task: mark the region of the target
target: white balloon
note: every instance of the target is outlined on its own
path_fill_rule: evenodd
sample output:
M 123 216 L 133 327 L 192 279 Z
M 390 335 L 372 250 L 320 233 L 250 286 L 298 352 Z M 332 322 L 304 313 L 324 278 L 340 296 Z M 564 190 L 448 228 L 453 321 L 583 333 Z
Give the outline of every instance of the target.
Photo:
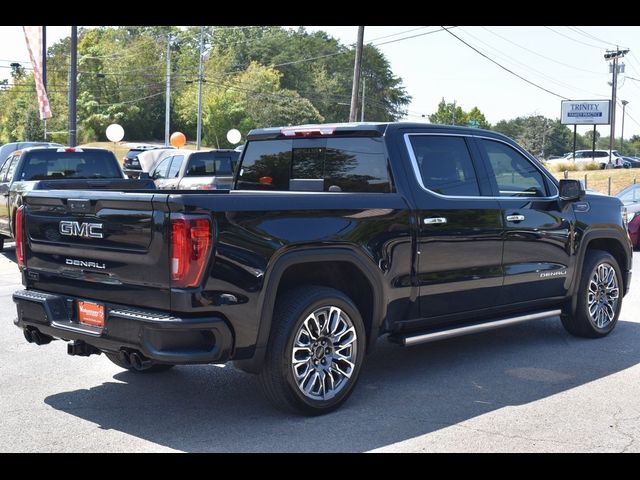
M 110 124 L 106 129 L 106 135 L 109 141 L 118 142 L 123 139 L 124 135 L 124 130 L 122 126 L 118 124 Z
M 242 137 L 242 136 L 240 131 L 236 129 L 230 129 L 227 133 L 227 140 L 232 144 L 236 144 L 240 142 Z

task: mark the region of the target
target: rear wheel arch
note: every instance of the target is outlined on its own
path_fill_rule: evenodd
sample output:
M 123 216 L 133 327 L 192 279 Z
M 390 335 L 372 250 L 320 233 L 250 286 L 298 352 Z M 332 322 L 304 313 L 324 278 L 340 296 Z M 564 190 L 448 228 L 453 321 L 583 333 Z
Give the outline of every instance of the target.
M 308 276 L 299 279 L 305 283 L 314 283 L 338 289 L 351 298 L 358 307 L 365 323 L 367 339 L 367 351 L 371 351 L 378 336 L 381 322 L 384 316 L 384 299 L 381 275 L 371 260 L 355 250 L 347 248 L 307 248 L 286 253 L 279 257 L 265 277 L 264 297 L 260 303 L 260 318 L 254 355 L 251 359 L 237 362 L 239 367 L 243 370 L 254 373 L 258 372 L 263 361 L 272 326 L 273 314 L 278 296 L 286 292 L 288 285 L 292 285 L 292 275 L 319 265 L 324 269 L 339 265 L 346 271 L 358 272 L 360 278 L 355 282 L 347 282 L 355 286 L 363 279 L 369 284 L 370 308 L 366 308 L 367 297 L 366 292 L 359 292 L 354 288 L 340 288 L 340 281 L 337 285 L 327 285 L 325 273 L 316 278 L 316 282 L 310 282 Z

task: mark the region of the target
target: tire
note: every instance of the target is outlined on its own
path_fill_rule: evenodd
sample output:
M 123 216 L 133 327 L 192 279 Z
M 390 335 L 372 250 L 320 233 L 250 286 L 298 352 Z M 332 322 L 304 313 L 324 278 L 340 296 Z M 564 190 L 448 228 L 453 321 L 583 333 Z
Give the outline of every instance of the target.
M 588 250 L 585 257 L 579 288 L 577 294 L 576 310 L 571 314 L 563 314 L 561 318 L 565 329 L 574 336 L 590 338 L 599 338 L 608 335 L 616 327 L 622 304 L 622 277 L 619 266 L 615 258 L 607 252 L 599 250 Z M 590 305 L 594 314 L 590 313 Z M 614 275 L 610 276 L 612 268 Z
M 0 236 L 0 251 L 1 253 L 4 249 L 4 246 L 5 238 L 7 238 L 1 235 Z
M 142 370 L 138 370 L 129 364 L 123 361 L 118 353 L 114 353 L 104 352 L 106 357 L 113 363 L 117 366 L 135 373 L 145 374 L 148 373 L 157 373 L 166 371 L 174 367 L 176 365 L 166 364 L 161 364 L 155 363 L 146 368 Z
M 259 376 L 259 381 L 268 399 L 279 409 L 310 415 L 326 414 L 336 409 L 346 401 L 356 384 L 364 358 L 366 338 L 363 320 L 354 302 L 341 291 L 327 287 L 307 285 L 290 290 L 279 299 L 276 305 L 264 364 Z M 294 375 L 294 364 L 293 349 L 296 341 L 298 345 L 296 371 L 300 376 Z M 345 356 L 351 363 L 343 361 Z M 316 324 L 320 326 L 319 334 Z

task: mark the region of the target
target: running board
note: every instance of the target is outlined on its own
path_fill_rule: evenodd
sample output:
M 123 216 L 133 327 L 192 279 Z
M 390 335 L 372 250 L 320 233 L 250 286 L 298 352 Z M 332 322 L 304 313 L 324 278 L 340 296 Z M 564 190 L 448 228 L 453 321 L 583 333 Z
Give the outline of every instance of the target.
M 451 338 L 509 326 L 530 321 L 544 319 L 561 315 L 561 310 L 557 309 L 519 316 L 514 317 L 504 318 L 498 320 L 481 323 L 427 333 L 404 337 L 396 337 L 400 344 L 404 346 L 409 346 Z

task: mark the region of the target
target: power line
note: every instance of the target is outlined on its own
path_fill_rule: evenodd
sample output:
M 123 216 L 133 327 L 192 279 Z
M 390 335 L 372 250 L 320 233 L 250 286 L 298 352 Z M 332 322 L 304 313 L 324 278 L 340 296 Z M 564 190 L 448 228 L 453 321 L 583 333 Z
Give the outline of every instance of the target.
M 101 104 L 95 105 L 98 107 L 111 106 L 128 104 L 135 103 L 139 101 L 155 97 L 164 94 L 164 91 L 159 91 L 161 92 L 156 93 L 143 97 L 138 98 L 133 100 L 105 104 Z
M 494 60 L 467 42 L 456 35 L 448 29 L 443 26 L 441 27 L 448 33 L 483 57 L 500 67 L 502 69 L 526 82 L 531 85 L 550 94 L 563 99 L 569 99 L 566 97 L 558 94 L 529 80 L 518 74 Z
M 550 30 L 558 35 L 562 36 L 577 43 L 591 47 L 595 48 L 602 51 L 602 47 L 587 43 L 580 40 L 578 40 L 560 32 L 559 32 L 548 26 L 543 27 L 549 30 Z
M 382 39 L 400 35 L 402 34 L 411 32 L 426 28 L 429 28 L 429 26 L 423 26 L 415 28 L 407 30 L 406 30 L 392 34 L 387 35 L 370 39 L 367 40 L 367 43 Z
M 559 61 L 541 54 L 537 52 L 512 41 L 485 27 L 481 27 L 481 28 L 498 37 L 514 45 L 542 58 L 546 59 L 557 64 L 580 71 L 601 75 L 603 72 L 597 72 L 566 64 L 566 63 Z
M 444 27 L 441 27 L 441 28 L 427 32 L 405 37 L 398 39 L 390 40 L 390 41 L 373 44 L 373 46 L 378 46 L 396 42 L 404 40 L 410 39 L 443 31 L 448 29 Z M 449 29 L 458 28 L 457 26 L 450 26 Z
M 587 37 L 605 44 L 618 47 L 620 45 L 618 44 L 614 44 L 614 43 L 603 40 L 585 31 L 575 26 L 569 26 L 566 28 L 568 28 L 575 32 Z
M 545 79 L 553 83 L 569 90 L 574 90 L 584 92 L 597 97 L 607 98 L 605 95 L 592 92 L 561 82 L 550 76 L 545 74 L 534 68 L 504 53 L 500 50 L 494 47 L 468 32 L 462 29 L 461 31 L 483 44 L 490 49 L 496 51 L 495 55 L 502 58 L 508 62 L 511 62 L 519 65 L 526 70 L 531 71 L 535 75 Z

